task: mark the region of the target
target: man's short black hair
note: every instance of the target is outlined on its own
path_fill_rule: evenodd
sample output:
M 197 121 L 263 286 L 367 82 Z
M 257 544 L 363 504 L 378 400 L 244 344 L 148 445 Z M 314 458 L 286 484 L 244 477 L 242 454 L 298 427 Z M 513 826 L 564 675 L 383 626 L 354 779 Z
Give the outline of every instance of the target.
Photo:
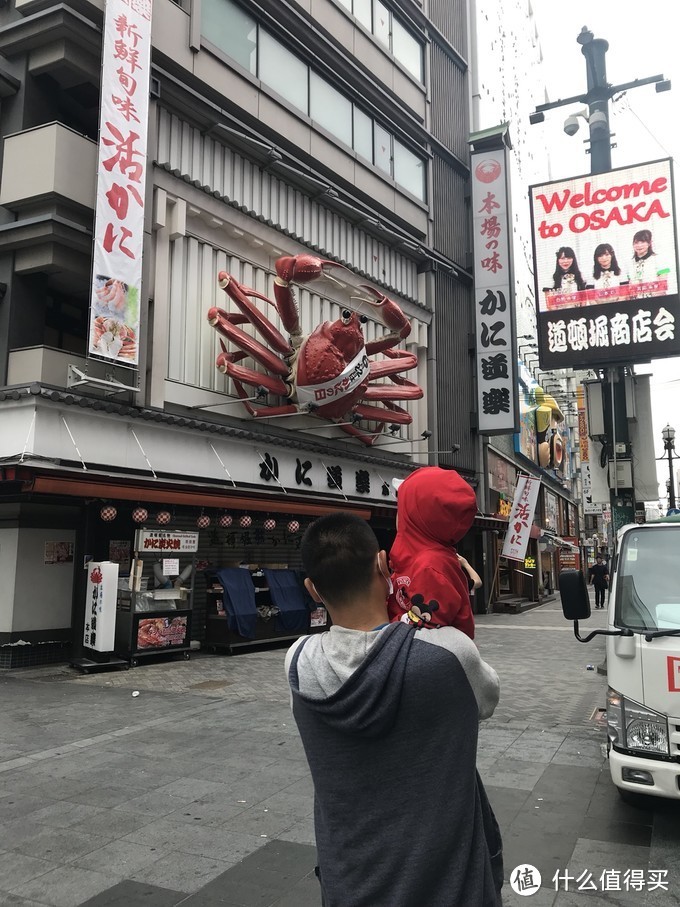
M 304 570 L 313 583 L 320 596 L 340 605 L 346 604 L 353 598 L 367 592 L 376 568 L 376 559 L 379 549 L 378 541 L 372 529 L 364 519 L 345 512 L 324 515 L 312 523 L 305 532 L 301 546 L 301 553 Z

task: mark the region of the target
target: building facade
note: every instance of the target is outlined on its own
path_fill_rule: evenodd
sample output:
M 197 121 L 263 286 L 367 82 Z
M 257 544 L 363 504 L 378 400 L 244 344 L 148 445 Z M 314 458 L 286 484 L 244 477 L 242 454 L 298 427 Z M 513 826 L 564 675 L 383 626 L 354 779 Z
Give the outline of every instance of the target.
M 147 564 L 152 589 L 153 569 L 190 576 L 193 640 L 205 642 L 206 594 L 216 567 L 299 568 L 299 540 L 306 521 L 323 512 L 348 509 L 368 518 L 386 547 L 394 534 L 395 493 L 390 481 L 427 462 L 457 467 L 484 496 L 475 431 L 468 192 L 469 70 L 466 4 L 409 0 L 242 0 L 154 0 L 148 118 L 134 128 L 147 135 L 145 192 L 135 195 L 133 146 L 118 136 L 109 159 L 127 188 L 126 204 L 143 206 L 143 265 L 135 331 L 120 334 L 108 319 L 93 342 L 92 325 L 93 274 L 92 243 L 124 242 L 117 232 L 97 236 L 94 217 L 102 168 L 100 117 L 104 0 L 20 0 L 0 12 L 0 122 L 3 138 L 0 198 L 0 567 L 6 580 L 0 593 L 0 658 L 5 666 L 58 660 L 81 652 L 86 629 L 87 562 L 117 560 L 122 578 L 134 562 L 140 526 L 148 531 L 200 531 L 190 564 Z M 390 351 L 399 348 L 409 369 L 378 379 L 372 409 L 322 419 L 273 390 L 286 368 L 276 350 L 258 351 L 265 334 L 288 333 L 273 301 L 282 282 L 275 263 L 284 256 L 309 256 L 329 262 L 333 279 L 303 275 L 296 289 L 302 335 L 358 311 L 372 361 L 390 364 Z M 134 34 L 122 19 L 113 54 L 124 89 L 136 78 Z M 407 337 L 380 343 L 396 326 L 374 303 L 388 297 L 412 327 Z M 217 284 L 222 271 L 234 285 L 251 290 L 245 309 Z M 212 308 L 221 309 L 230 337 L 220 337 L 206 319 Z M 267 376 L 234 384 L 235 366 Z M 401 392 L 410 382 L 424 389 L 422 398 Z M 131 1 L 128 7 L 150 13 L 150 4 Z M 473 532 L 467 554 L 481 544 Z

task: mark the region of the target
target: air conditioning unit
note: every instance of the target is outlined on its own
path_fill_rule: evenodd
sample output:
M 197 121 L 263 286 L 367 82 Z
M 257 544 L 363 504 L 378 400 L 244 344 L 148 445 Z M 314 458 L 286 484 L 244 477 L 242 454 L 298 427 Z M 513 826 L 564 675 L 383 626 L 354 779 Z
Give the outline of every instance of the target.
M 609 484 L 611 488 L 633 488 L 632 471 L 632 461 L 618 459 L 615 461 L 611 460 L 609 463 Z

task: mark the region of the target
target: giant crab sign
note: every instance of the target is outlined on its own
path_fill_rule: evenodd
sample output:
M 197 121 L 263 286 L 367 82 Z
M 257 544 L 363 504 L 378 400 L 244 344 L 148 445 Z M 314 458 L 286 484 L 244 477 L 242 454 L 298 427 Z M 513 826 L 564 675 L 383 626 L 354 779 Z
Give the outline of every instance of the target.
M 279 258 L 275 263 L 274 300 L 242 285 L 225 271 L 218 273 L 219 284 L 238 308 L 238 313 L 211 307 L 207 315 L 209 323 L 237 349 L 230 352 L 221 339 L 222 352 L 217 357 L 217 368 L 230 377 L 248 412 L 256 418 L 305 412 L 338 423 L 343 430 L 371 446 L 380 435 L 386 423 L 404 425 L 412 423 L 411 415 L 394 401 L 416 400 L 423 396 L 423 388 L 399 374 L 417 366 L 417 356 L 404 350 L 394 349 L 411 331 L 410 323 L 396 303 L 370 286 L 362 286 L 373 298 L 363 299 L 374 308 L 389 332 L 377 340 L 365 342 L 361 326 L 368 318 L 346 309 L 339 320 L 321 323 L 307 336 L 303 336 L 292 284 L 308 283 L 328 274 L 326 269 L 343 265 L 304 254 Z M 245 386 L 265 388 L 267 392 L 286 399 L 281 405 L 254 407 Z M 260 300 L 275 307 L 288 337 L 284 336 L 253 301 Z M 241 324 L 250 324 L 268 345 L 254 338 L 240 328 Z M 238 364 L 250 356 L 264 371 Z M 377 429 L 364 430 L 355 424 L 362 421 L 379 424 Z M 387 359 L 370 361 L 369 356 L 382 352 Z M 389 377 L 391 384 L 380 382 Z

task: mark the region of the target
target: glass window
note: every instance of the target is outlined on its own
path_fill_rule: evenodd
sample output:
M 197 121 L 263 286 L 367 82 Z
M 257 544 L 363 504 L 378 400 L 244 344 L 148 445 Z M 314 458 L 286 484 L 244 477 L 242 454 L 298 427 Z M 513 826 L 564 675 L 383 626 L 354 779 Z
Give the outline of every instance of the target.
M 375 139 L 374 146 L 374 162 L 376 166 L 388 174 L 392 175 L 391 148 L 392 137 L 387 131 L 377 124 L 374 124 L 374 135 Z
M 368 31 L 372 31 L 372 17 L 371 0 L 354 0 L 353 5 L 353 11 L 356 18 Z
M 392 30 L 392 44 L 394 57 L 419 81 L 423 81 L 423 49 L 421 43 L 402 25 L 395 19 L 393 19 Z
M 374 9 L 374 23 L 373 32 L 375 36 L 385 47 L 390 48 L 390 13 L 386 6 L 379 0 L 375 0 Z
M 371 118 L 356 107 L 354 109 L 354 131 L 353 144 L 354 150 L 368 161 L 373 162 L 373 122 Z
M 201 30 L 204 37 L 251 73 L 256 74 L 257 36 L 257 25 L 255 20 L 230 0 L 203 0 L 201 7 Z
M 335 89 L 330 84 L 315 73 L 310 71 L 310 116 L 314 121 L 348 145 L 352 146 L 352 103 Z
M 261 29 L 259 47 L 259 78 L 291 104 L 306 114 L 308 113 L 308 66 L 265 31 Z
M 425 195 L 425 162 L 395 139 L 394 144 L 394 179 L 398 184 L 418 198 L 424 201 Z
M 342 6 L 343 6 L 351 12 L 352 10 L 352 0 L 339 0 Z

